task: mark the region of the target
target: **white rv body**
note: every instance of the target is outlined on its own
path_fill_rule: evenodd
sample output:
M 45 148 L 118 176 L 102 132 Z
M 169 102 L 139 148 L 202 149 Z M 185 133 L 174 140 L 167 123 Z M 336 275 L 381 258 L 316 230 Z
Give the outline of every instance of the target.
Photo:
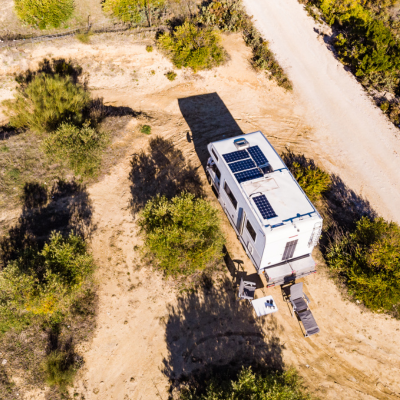
M 262 132 L 258 131 L 240 136 L 210 143 L 208 149 L 210 156 L 207 166 L 207 174 L 218 194 L 218 198 L 247 253 L 259 274 L 264 273 L 270 286 L 280 284 L 315 272 L 315 263 L 311 256 L 312 251 L 319 239 L 322 227 L 322 218 L 281 159 Z

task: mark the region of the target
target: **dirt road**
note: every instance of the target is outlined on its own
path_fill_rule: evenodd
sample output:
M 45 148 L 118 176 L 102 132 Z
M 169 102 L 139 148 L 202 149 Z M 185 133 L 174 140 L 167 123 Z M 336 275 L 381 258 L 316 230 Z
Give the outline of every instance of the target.
M 400 133 L 365 94 L 361 86 L 336 58 L 326 42 L 316 31 L 321 31 L 321 25 L 317 24 L 306 12 L 297 0 L 244 0 L 248 13 L 254 16 L 255 24 L 270 43 L 270 47 L 276 54 L 277 58 L 288 74 L 294 85 L 294 90 L 300 112 L 314 129 L 314 139 L 320 146 L 321 158 L 326 159 L 325 166 L 329 166 L 331 172 L 338 173 L 351 188 L 368 199 L 376 210 L 386 218 L 400 222 L 400 214 L 397 207 L 400 202 Z

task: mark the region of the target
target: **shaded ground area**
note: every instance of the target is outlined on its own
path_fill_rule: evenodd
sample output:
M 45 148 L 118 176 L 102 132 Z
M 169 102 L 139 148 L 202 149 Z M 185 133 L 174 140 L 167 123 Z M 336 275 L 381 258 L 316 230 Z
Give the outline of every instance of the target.
M 207 145 L 211 142 L 228 138 L 239 135 L 243 133 L 239 126 L 218 94 L 219 93 L 209 93 L 200 95 L 183 98 L 178 99 L 179 108 L 190 130 L 187 135 L 188 141 L 193 143 L 199 160 L 204 168 L 205 168 L 209 155 L 207 149 Z
M 9 230 L 8 234 L 0 240 L 1 258 L 4 266 L 9 261 L 15 259 L 19 255 L 22 250 L 32 246 L 37 246 L 41 248 L 50 235 L 52 231 L 58 231 L 63 234 L 67 234 L 72 231 L 84 237 L 89 237 L 94 228 L 91 222 L 92 212 L 91 203 L 85 187 L 75 181 L 67 181 L 59 180 L 49 191 L 46 186 L 33 183 L 26 184 L 23 191 L 23 208 L 17 224 Z
M 136 212 L 144 207 L 147 201 L 158 195 L 165 196 L 169 199 L 185 191 L 189 192 L 199 197 L 204 197 L 204 193 L 201 180 L 197 168 L 188 163 L 183 156 L 182 151 L 176 148 L 171 140 L 166 140 L 159 136 L 150 139 L 148 148 L 145 153 L 142 149 L 139 153 L 134 154 L 131 161 L 131 171 L 129 177 L 131 184 L 131 192 L 132 196 L 131 205 L 133 211 Z
M 282 330 L 275 318 L 270 318 L 267 324 L 263 324 L 261 320 L 254 319 L 250 302 L 238 302 L 230 280 L 226 280 L 219 285 L 179 298 L 177 304 L 168 306 L 168 317 L 165 323 L 165 338 L 168 350 L 168 355 L 164 360 L 164 367 L 163 371 L 174 385 L 188 380 L 211 377 L 215 369 L 220 372 L 224 370 L 238 371 L 244 366 L 262 365 L 277 371 L 283 368 L 282 350 L 284 347 L 279 337 Z

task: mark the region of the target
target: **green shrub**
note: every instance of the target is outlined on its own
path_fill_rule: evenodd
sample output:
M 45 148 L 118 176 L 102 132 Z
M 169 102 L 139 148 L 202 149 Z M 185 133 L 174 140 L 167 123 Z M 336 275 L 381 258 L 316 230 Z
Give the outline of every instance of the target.
M 182 400 L 272 400 L 312 400 L 311 396 L 307 394 L 296 371 L 292 369 L 282 373 L 276 372 L 272 372 L 265 374 L 257 374 L 252 372 L 251 368 L 243 368 L 236 380 L 232 381 L 221 380 L 217 377 L 210 381 L 202 394 L 197 391 L 189 389 L 184 390 L 181 394 Z
M 322 170 L 314 164 L 313 160 L 308 159 L 303 155 L 293 153 L 290 149 L 286 149 L 281 155 L 284 162 L 310 200 L 314 202 L 320 199 L 322 194 L 330 188 L 331 184 L 331 180 L 330 175 Z
M 174 71 L 170 71 L 166 73 L 165 76 L 166 76 L 168 80 L 173 81 L 176 79 L 177 75 Z
M 243 30 L 247 25 L 247 20 L 248 18 L 242 5 L 238 0 L 213 0 L 206 6 L 201 7 L 198 19 L 199 22 L 206 25 L 216 26 L 222 31 L 226 31 L 235 32 Z
M 142 134 L 143 133 L 148 135 L 151 134 L 151 126 L 147 125 L 143 125 L 140 130 Z
M 57 386 L 63 389 L 72 384 L 76 371 L 74 365 L 73 354 L 70 352 L 56 350 L 51 352 L 46 358 L 44 365 L 44 369 L 46 377 L 46 380 L 49 386 Z
M 322 193 L 326 192 L 329 188 L 331 183 L 331 179 L 329 174 L 317 167 L 313 166 L 303 166 L 296 162 L 294 162 L 292 166 L 291 171 L 294 176 L 310 200 L 314 202 L 321 198 Z
M 105 132 L 97 130 L 91 127 L 89 122 L 84 123 L 82 127 L 78 127 L 68 122 L 63 122 L 56 131 L 49 134 L 43 141 L 43 148 L 48 157 L 54 160 L 65 161 L 70 169 L 77 175 L 81 175 L 87 177 L 95 175 L 99 168 L 101 163 L 101 159 L 103 151 L 109 142 L 109 135 Z
M 169 33 L 164 33 L 160 35 L 157 41 L 160 48 L 166 51 L 171 57 L 174 64 L 177 68 L 187 67 L 191 68 L 195 72 L 204 69 L 208 69 L 221 64 L 225 61 L 225 54 L 223 48 L 219 45 L 220 39 L 219 33 L 215 30 L 211 28 L 200 28 L 189 22 L 185 22 L 184 24 L 175 28 L 173 32 Z
M 34 0 L 15 0 L 14 5 L 18 18 L 28 24 L 41 29 L 54 28 L 58 28 L 62 23 L 66 21 L 72 16 L 74 9 L 74 0 L 42 0 L 38 1 Z
M 92 257 L 88 254 L 85 241 L 72 233 L 66 238 L 62 237 L 60 233 L 53 232 L 48 243 L 45 244 L 42 250 L 32 247 L 27 248 L 22 251 L 17 259 L 10 261 L 0 273 L 0 327 L 4 331 L 17 326 L 21 327 L 23 321 L 28 325 L 30 321 L 39 318 L 45 321 L 51 319 L 54 315 L 67 313 L 76 296 L 84 289 L 84 283 L 94 270 L 94 263 Z
M 31 81 L 25 85 L 20 85 L 15 96 L 15 100 L 8 100 L 4 102 L 7 114 L 10 118 L 10 124 L 17 128 L 23 127 L 31 129 L 37 132 L 50 131 L 55 130 L 63 122 L 67 120 L 74 124 L 79 125 L 83 123 L 83 110 L 90 105 L 90 95 L 83 87 L 73 82 L 68 76 L 62 77 L 57 74 L 53 76 L 42 73 L 33 77 Z
M 142 23 L 147 20 L 148 25 L 151 26 L 154 20 L 160 17 L 161 12 L 164 8 L 165 0 L 105 0 L 103 3 L 103 11 L 111 13 L 122 21 L 125 22 Z
M 346 235 L 340 240 L 332 244 L 328 250 L 327 257 L 328 266 L 345 276 L 350 293 L 357 299 L 373 310 L 382 310 L 391 311 L 400 310 L 400 228 L 398 224 L 386 221 L 382 218 L 378 218 L 372 221 L 365 217 L 358 221 L 354 231 Z
M 148 52 L 152 52 L 153 50 L 153 46 L 149 45 L 146 46 L 146 51 Z
M 219 212 L 205 200 L 196 198 L 193 194 L 184 193 L 169 200 L 165 197 L 157 197 L 149 201 L 140 215 L 139 224 L 145 239 L 143 251 L 154 259 L 159 268 L 163 270 L 166 275 L 188 275 L 198 270 L 202 270 L 215 265 L 221 260 L 224 241 L 220 226 Z

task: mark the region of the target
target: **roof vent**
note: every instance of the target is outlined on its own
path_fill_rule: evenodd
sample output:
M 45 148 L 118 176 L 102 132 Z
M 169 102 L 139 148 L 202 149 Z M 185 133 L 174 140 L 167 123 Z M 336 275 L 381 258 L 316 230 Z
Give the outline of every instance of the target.
M 238 150 L 240 150 L 245 149 L 249 147 L 249 144 L 247 140 L 243 138 L 239 138 L 235 140 L 234 139 L 234 144 Z

